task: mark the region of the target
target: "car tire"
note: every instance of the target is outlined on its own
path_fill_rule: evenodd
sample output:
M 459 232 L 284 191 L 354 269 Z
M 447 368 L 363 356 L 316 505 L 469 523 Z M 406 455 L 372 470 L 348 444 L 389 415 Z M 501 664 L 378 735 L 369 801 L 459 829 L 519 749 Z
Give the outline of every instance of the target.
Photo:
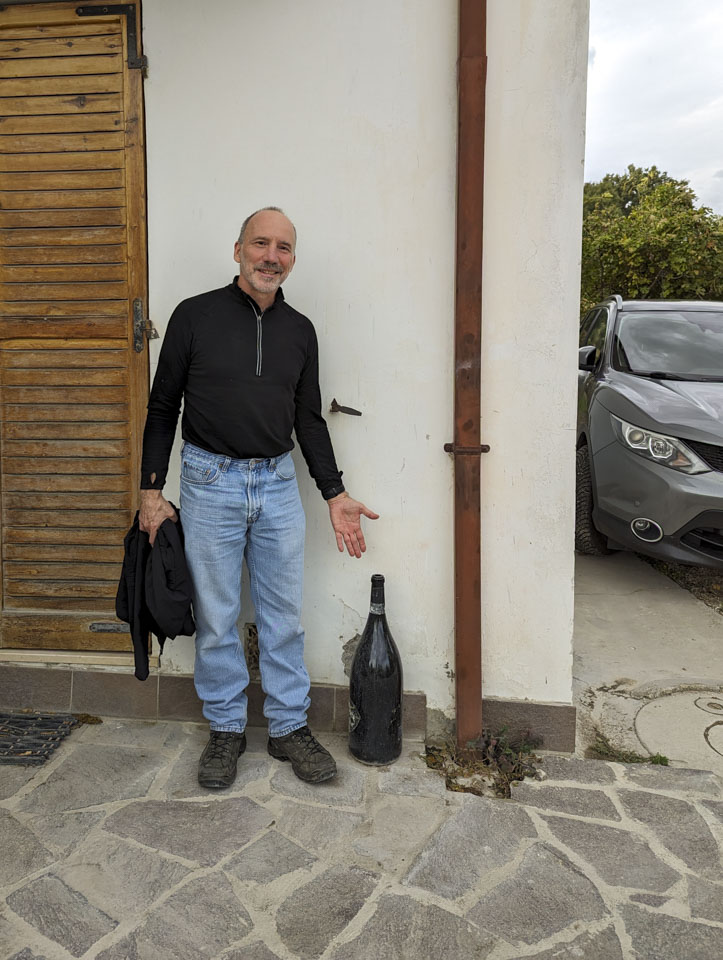
M 575 519 L 575 550 L 582 554 L 593 556 L 605 556 L 614 552 L 607 546 L 607 538 L 595 528 L 592 517 L 594 503 L 589 453 L 586 445 L 577 450 L 576 457 L 576 496 Z

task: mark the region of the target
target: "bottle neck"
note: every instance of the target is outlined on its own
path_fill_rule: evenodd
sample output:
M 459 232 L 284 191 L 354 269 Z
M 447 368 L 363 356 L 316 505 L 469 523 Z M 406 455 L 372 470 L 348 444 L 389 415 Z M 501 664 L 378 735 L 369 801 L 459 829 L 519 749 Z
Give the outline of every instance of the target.
M 385 614 L 385 604 L 384 581 L 383 577 L 377 578 L 376 576 L 372 578 L 371 595 L 370 613 L 375 614 Z

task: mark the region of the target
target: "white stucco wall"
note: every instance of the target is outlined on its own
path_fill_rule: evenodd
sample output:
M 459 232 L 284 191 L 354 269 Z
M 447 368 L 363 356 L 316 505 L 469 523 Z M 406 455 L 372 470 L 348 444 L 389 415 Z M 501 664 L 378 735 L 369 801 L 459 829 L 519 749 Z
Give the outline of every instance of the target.
M 488 74 L 483 290 L 482 435 L 493 451 L 482 460 L 482 578 L 485 693 L 499 697 L 571 703 L 573 590 L 574 462 L 576 383 L 576 342 L 578 321 L 588 17 L 588 0 L 490 0 L 488 7 Z
M 361 562 L 337 554 L 324 503 L 296 457 L 308 525 L 304 619 L 309 670 L 314 681 L 344 682 L 341 646 L 364 626 L 370 574 L 381 571 L 388 579 L 388 615 L 405 665 L 405 689 L 425 691 L 430 707 L 453 710 L 453 531 L 452 463 L 441 447 L 452 438 L 457 0 L 269 1 L 261 6 L 230 0 L 144 0 L 144 50 L 151 62 L 146 87 L 150 290 L 150 314 L 160 333 L 179 299 L 228 283 L 234 272 L 232 245 L 245 214 L 269 202 L 284 207 L 299 230 L 298 261 L 284 293 L 316 326 L 320 341 L 323 408 L 333 399 L 363 411 L 361 419 L 332 414 L 326 417 L 347 488 L 383 517 L 366 527 L 369 550 Z M 483 461 L 483 581 L 485 694 L 570 703 L 571 698 L 572 539 L 574 357 L 583 143 L 586 0 L 556 0 L 555 4 L 490 0 L 483 390 L 483 437 L 494 449 Z M 162 670 L 191 672 L 193 661 L 191 640 L 169 641 Z M 176 460 L 165 495 L 178 497 Z M 152 374 L 159 345 L 151 345 Z

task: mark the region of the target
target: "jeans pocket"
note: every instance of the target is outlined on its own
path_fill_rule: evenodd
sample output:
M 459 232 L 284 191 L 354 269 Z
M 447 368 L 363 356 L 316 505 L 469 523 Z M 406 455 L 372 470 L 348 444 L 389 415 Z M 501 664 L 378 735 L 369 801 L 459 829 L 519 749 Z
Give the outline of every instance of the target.
M 276 461 L 275 470 L 278 477 L 283 480 L 290 480 L 294 479 L 296 475 L 295 470 L 295 465 L 291 453 L 284 455 Z
M 205 461 L 197 461 L 184 458 L 182 462 L 182 479 L 192 484 L 207 485 L 214 483 L 217 479 L 219 475 L 219 465 L 215 463 L 209 463 Z

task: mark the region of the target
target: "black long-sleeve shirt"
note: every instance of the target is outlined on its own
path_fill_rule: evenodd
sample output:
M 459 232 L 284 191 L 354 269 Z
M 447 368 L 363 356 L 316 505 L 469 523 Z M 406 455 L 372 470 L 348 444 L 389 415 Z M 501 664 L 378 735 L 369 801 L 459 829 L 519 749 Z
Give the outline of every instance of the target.
M 263 314 L 256 302 L 237 286 L 236 278 L 228 286 L 182 301 L 171 315 L 150 396 L 143 442 L 141 489 L 163 489 L 181 404 L 183 398 L 182 436 L 186 441 L 213 453 L 237 459 L 273 458 L 293 449 L 293 428 L 312 477 L 326 500 L 344 491 L 321 406 L 318 378 L 318 344 L 312 322 L 287 304 L 280 288 L 273 303 Z

